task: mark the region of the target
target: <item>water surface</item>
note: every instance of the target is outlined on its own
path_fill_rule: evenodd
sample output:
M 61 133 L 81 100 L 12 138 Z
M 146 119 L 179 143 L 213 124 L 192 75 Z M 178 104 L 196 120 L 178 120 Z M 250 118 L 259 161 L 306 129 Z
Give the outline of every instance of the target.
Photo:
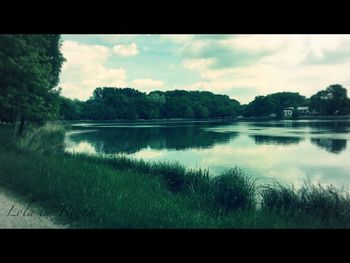
M 182 122 L 178 121 L 166 122 L 148 122 L 88 123 L 74 123 L 72 130 L 66 134 L 66 150 L 71 151 L 113 155 L 122 154 L 131 157 L 145 160 L 179 162 L 190 168 L 207 168 L 214 175 L 226 169 L 237 166 L 241 167 L 250 175 L 257 178 L 259 182 L 271 182 L 275 179 L 283 183 L 292 183 L 298 186 L 307 177 L 316 182 L 327 185 L 332 184 L 338 187 L 350 188 L 350 151 L 347 145 L 350 138 L 350 121 L 310 121 L 306 120 L 294 121 L 286 121 L 248 122 L 226 122 L 218 121 L 206 122 L 202 121 L 192 122 Z

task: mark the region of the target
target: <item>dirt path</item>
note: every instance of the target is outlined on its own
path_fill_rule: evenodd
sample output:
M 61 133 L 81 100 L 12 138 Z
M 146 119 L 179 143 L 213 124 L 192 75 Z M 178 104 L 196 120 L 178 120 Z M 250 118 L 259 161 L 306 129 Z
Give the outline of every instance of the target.
M 0 187 L 0 228 L 16 228 L 33 229 L 46 228 L 65 228 L 67 227 L 58 224 L 53 221 L 53 219 L 47 216 L 42 216 L 37 213 L 31 213 L 32 209 L 28 209 L 28 203 L 26 203 L 21 200 L 8 191 Z

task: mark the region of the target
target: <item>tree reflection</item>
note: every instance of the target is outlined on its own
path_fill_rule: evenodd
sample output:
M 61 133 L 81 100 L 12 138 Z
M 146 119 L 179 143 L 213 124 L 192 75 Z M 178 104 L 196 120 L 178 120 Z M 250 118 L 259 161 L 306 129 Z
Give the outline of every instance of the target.
M 96 132 L 91 132 L 72 134 L 69 139 L 76 143 L 86 142 L 92 145 L 97 152 L 110 154 L 113 153 L 122 153 L 131 154 L 148 147 L 159 150 L 163 149 L 182 150 L 193 148 L 212 148 L 215 144 L 228 142 L 232 138 L 238 137 L 238 133 L 234 132 L 224 133 L 208 131 L 203 130 L 197 127 L 185 127 L 162 127 L 142 128 L 138 127 L 132 128 L 101 128 Z
M 329 152 L 333 153 L 338 154 L 345 150 L 347 145 L 347 140 L 345 139 L 341 139 L 323 138 L 311 138 L 311 142 L 319 147 L 324 149 Z
M 297 137 L 293 137 L 277 136 L 259 135 L 249 135 L 250 138 L 253 138 L 256 144 L 268 144 L 281 145 L 298 144 L 301 140 L 302 142 L 303 138 Z

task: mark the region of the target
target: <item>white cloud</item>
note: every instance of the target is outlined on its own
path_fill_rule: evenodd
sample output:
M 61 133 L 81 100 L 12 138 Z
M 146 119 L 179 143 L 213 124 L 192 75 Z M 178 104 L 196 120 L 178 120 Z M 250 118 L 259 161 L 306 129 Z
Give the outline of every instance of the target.
M 215 64 L 216 60 L 215 58 L 201 58 L 197 59 L 184 59 L 182 62 L 182 64 L 185 69 L 194 70 L 202 70 L 206 69 L 211 65 Z
M 99 86 L 124 86 L 125 84 L 124 80 L 126 79 L 126 71 L 123 69 L 107 69 L 100 65 L 99 65 L 88 78 L 84 79 L 82 82 L 83 85 L 98 87 Z
M 218 42 L 220 45 L 229 47 L 233 49 L 237 49 L 243 51 L 253 52 L 270 51 L 275 51 L 289 44 L 288 38 L 291 36 L 275 35 L 237 35 L 239 36 L 234 36 L 230 38 L 224 39 L 219 39 Z
M 64 82 L 60 85 L 62 88 L 62 95 L 66 97 L 72 98 L 85 99 L 89 98 L 92 94 L 93 89 L 89 88 L 85 88 L 78 84 L 77 84 L 70 82 Z
M 134 43 L 133 43 L 129 45 L 117 45 L 113 47 L 113 49 L 114 53 L 120 56 L 134 56 L 138 54 L 138 49 L 136 44 Z
M 203 50 L 210 45 L 211 40 L 205 39 L 207 40 L 199 39 L 195 39 L 195 38 L 192 40 L 187 42 L 184 46 L 181 52 L 183 56 L 188 57 L 197 57 L 203 55 Z
M 83 100 L 87 99 L 91 96 L 94 89 L 99 86 L 124 86 L 126 78 L 126 70 L 121 68 L 116 69 L 114 68 L 109 68 L 105 66 L 106 60 L 110 57 L 112 53 L 110 49 L 101 45 L 87 45 L 72 41 L 63 41 L 62 52 L 67 61 L 65 62 L 63 66 L 60 86 L 62 87 L 62 95 L 72 98 L 77 98 Z
M 174 43 L 181 44 L 185 43 L 193 38 L 193 36 L 191 35 L 182 35 L 180 34 L 176 35 L 170 34 L 166 34 L 168 35 L 161 35 L 160 38 L 161 41 L 169 41 Z
M 117 43 L 124 42 L 129 42 L 137 37 L 137 35 L 131 34 L 99 34 L 101 35 L 97 35 L 101 40 L 113 43 L 119 42 Z
M 350 80 L 348 73 L 350 66 L 350 35 L 240 35 L 236 36 L 228 36 L 224 38 L 204 38 L 194 39 L 187 43 L 182 53 L 183 57 L 183 65 L 185 69 L 195 70 L 199 73 L 200 79 L 189 85 L 190 88 L 208 90 L 218 93 L 232 94 L 243 103 L 247 103 L 257 95 L 264 95 L 275 92 L 284 91 L 300 92 L 302 95 L 309 96 L 334 83 L 339 83 L 349 88 Z M 259 54 L 244 64 L 240 64 L 239 60 L 253 54 Z M 251 90 L 251 95 L 245 93 L 241 95 L 234 90 Z M 209 55 L 216 63 L 204 63 Z M 217 69 L 217 63 L 223 66 Z
M 147 79 L 136 79 L 131 82 L 131 83 L 133 87 L 140 90 L 145 92 L 149 92 L 156 89 L 162 88 L 164 85 L 165 84 L 164 81 L 159 80 Z

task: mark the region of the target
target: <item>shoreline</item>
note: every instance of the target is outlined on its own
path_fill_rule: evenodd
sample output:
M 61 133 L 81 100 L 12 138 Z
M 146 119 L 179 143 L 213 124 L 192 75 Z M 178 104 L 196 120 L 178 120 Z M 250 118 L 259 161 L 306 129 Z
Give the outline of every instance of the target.
M 265 117 L 246 117 L 218 118 L 196 119 L 170 118 L 172 119 L 145 119 L 131 120 L 126 119 L 106 120 L 64 120 L 54 121 L 53 123 L 57 122 L 60 123 L 65 123 L 90 122 L 96 122 L 94 123 L 103 122 L 112 123 L 121 122 L 119 123 L 128 122 L 136 123 L 159 122 L 169 123 L 173 122 L 175 123 L 178 122 L 227 122 L 234 121 L 238 122 L 243 121 L 286 121 L 313 120 L 317 121 L 318 120 L 350 120 L 350 114 L 345 116 L 308 116 L 296 118 L 287 118 Z

